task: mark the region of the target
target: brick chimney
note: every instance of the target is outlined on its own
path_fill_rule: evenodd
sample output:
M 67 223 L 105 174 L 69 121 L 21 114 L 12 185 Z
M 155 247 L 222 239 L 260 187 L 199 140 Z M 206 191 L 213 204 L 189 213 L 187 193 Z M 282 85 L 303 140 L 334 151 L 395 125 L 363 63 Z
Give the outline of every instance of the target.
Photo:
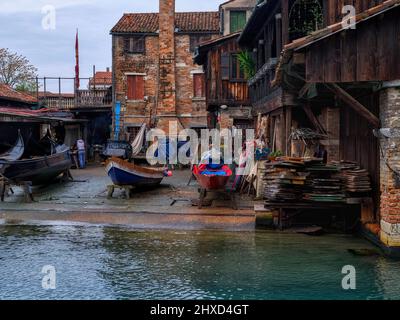
M 175 62 L 175 0 L 160 0 L 159 3 L 159 93 L 157 111 L 157 127 L 168 132 L 167 127 L 170 120 L 176 120 L 176 85 Z

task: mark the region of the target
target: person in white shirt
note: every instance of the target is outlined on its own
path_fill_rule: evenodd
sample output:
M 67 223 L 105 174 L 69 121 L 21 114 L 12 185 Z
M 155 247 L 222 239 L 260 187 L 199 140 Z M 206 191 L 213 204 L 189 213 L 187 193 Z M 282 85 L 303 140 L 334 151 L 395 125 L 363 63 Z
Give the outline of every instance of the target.
M 81 139 L 78 139 L 76 143 L 78 151 L 78 157 L 81 170 L 82 169 L 84 169 L 86 164 L 85 154 L 86 154 L 85 146 L 85 142 Z

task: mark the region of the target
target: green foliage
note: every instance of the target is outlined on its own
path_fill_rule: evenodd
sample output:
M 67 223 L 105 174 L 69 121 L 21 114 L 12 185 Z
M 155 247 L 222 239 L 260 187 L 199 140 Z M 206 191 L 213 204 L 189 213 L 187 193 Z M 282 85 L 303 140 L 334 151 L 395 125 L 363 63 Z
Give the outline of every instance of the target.
M 33 81 L 26 81 L 20 83 L 15 86 L 15 90 L 19 91 L 20 92 L 31 93 L 35 93 L 37 90 L 37 86 L 35 82 Z
M 270 157 L 275 157 L 273 158 L 278 157 L 284 156 L 283 155 L 282 151 L 278 150 L 279 151 L 272 152 L 270 155 Z
M 256 69 L 254 60 L 251 54 L 247 51 L 241 51 L 237 56 L 240 66 L 241 70 L 244 72 L 246 79 L 248 79 L 252 78 L 255 74 Z
M 306 36 L 319 29 L 323 26 L 323 11 L 320 2 L 317 0 L 297 0 L 292 7 L 289 15 L 290 17 L 290 33 L 294 35 L 296 38 L 302 36 Z

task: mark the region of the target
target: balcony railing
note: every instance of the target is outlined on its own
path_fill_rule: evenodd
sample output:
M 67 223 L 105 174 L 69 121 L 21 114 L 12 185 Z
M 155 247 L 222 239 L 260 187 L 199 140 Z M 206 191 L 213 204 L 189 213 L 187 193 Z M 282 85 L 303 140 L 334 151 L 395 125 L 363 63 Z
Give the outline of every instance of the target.
M 112 96 L 110 90 L 77 90 L 76 93 L 76 105 L 78 108 L 85 107 L 111 107 L 112 103 Z
M 35 93 L 32 93 L 38 100 L 40 106 L 50 108 L 48 109 L 66 110 L 88 108 L 107 108 L 112 106 L 112 90 L 109 79 L 101 79 L 96 76 L 96 83 L 93 83 L 93 78 L 79 78 L 81 88 L 88 88 L 83 90 L 75 88 L 76 78 L 64 78 L 44 77 L 44 78 L 35 78 L 37 88 Z
M 248 81 L 249 89 L 250 96 L 253 104 L 255 104 L 270 95 L 274 90 L 271 86 L 271 82 L 275 76 L 277 60 L 278 59 L 272 58 L 257 71 L 255 76 Z

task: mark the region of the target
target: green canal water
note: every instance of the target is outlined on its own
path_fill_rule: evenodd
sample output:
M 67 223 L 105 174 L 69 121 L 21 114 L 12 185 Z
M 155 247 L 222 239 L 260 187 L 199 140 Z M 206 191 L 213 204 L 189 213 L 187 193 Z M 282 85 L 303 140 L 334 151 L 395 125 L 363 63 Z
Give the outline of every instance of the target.
M 354 256 L 347 250 L 373 248 L 366 240 L 348 236 L 333 236 L 311 237 L 300 235 L 257 231 L 244 233 L 234 233 L 214 231 L 142 231 L 104 226 L 52 225 L 20 225 L 0 224 L 0 299 L 400 299 L 400 263 L 379 256 L 367 257 Z M 347 291 L 342 289 L 342 267 L 350 264 L 356 268 L 356 290 Z M 46 290 L 42 289 L 42 268 L 46 265 L 54 266 L 56 273 L 56 290 Z

